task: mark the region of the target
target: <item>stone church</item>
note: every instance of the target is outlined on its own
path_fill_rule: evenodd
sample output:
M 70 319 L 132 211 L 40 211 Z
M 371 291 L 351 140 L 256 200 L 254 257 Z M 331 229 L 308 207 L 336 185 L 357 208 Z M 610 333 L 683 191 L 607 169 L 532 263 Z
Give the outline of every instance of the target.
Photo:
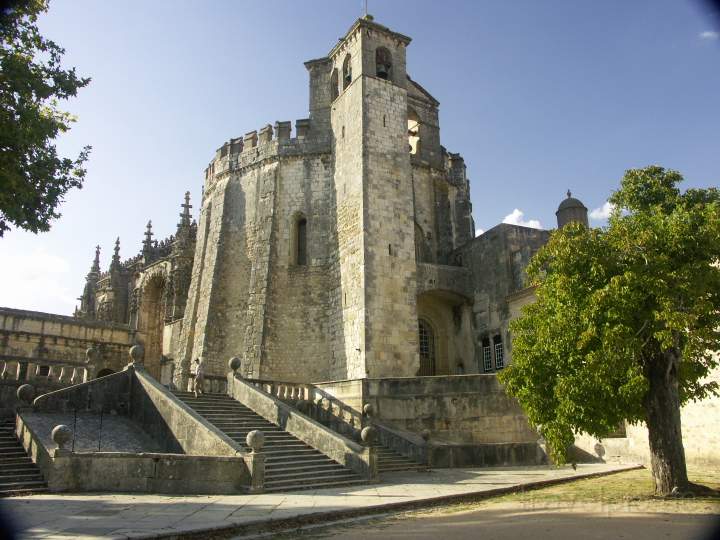
M 411 39 L 365 18 L 358 20 L 326 57 L 305 62 L 309 77 L 309 117 L 295 122 L 279 121 L 223 143 L 206 169 L 198 223 L 191 222 L 187 195 L 176 234 L 160 243 L 153 242 L 149 223 L 141 253 L 121 263 L 117 244 L 109 271 L 101 274 L 96 260 L 88 276 L 77 317 L 129 324 L 146 348 L 146 364 L 153 376 L 185 386 L 191 359 L 205 357 L 211 374 L 224 375 L 228 357 L 240 356 L 247 377 L 300 382 L 492 372 L 510 360 L 508 297 L 524 290 L 523 271 L 533 253 L 547 240 L 549 232 L 503 224 L 476 238 L 464 159 L 440 145 L 439 102 L 407 73 L 406 51 Z M 560 207 L 561 218 L 587 220 L 586 208 L 573 198 Z M 582 210 L 577 218 L 571 200 Z

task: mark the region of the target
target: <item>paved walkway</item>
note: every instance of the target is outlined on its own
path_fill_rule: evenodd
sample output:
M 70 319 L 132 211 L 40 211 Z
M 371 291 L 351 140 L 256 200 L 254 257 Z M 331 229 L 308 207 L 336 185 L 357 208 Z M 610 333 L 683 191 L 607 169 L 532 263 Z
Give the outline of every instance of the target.
M 289 524 L 302 522 L 338 519 L 366 513 L 408 509 L 409 505 L 429 505 L 441 498 L 456 498 L 480 496 L 484 493 L 534 484 L 582 477 L 628 469 L 624 466 L 604 464 L 578 465 L 577 471 L 569 467 L 560 468 L 538 467 L 459 469 L 441 469 L 423 473 L 409 472 L 386 474 L 381 484 L 302 491 L 281 494 L 190 496 L 172 496 L 133 494 L 49 494 L 0 499 L 0 511 L 12 520 L 21 538 L 65 538 L 82 539 L 105 538 L 135 538 L 171 536 L 239 526 L 238 532 L 266 530 L 281 526 L 284 519 Z

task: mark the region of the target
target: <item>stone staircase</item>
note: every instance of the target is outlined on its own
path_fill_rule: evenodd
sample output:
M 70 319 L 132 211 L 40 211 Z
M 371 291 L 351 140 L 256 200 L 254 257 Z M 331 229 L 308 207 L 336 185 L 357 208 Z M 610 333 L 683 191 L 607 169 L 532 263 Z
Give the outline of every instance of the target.
M 47 485 L 40 471 L 27 454 L 15 435 L 15 417 L 10 417 L 0 418 L 0 497 L 47 492 Z
M 364 479 L 267 420 L 233 398 L 222 394 L 202 394 L 196 399 L 192 393 L 175 391 L 177 397 L 234 440 L 247 448 L 245 440 L 248 432 L 257 429 L 265 434 L 265 445 L 262 451 L 265 456 L 265 491 L 270 492 L 306 489 L 316 489 L 367 483 Z
M 426 470 L 426 467 L 412 460 L 385 446 L 376 446 L 378 461 L 378 473 L 382 475 L 383 473 L 407 471 L 415 471 Z

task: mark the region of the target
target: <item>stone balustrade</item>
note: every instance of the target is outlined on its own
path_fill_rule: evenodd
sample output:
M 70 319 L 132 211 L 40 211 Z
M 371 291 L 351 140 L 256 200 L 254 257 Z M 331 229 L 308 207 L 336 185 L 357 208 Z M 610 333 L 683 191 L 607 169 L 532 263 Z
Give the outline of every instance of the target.
M 361 441 L 360 435 L 363 428 L 369 424 L 365 415 L 329 394 L 311 384 L 264 380 L 246 380 L 257 388 L 291 406 L 325 426 L 346 437 L 357 442 Z
M 94 377 L 94 370 L 92 365 L 88 365 L 83 362 L 73 362 L 48 359 L 6 358 L 0 360 L 0 380 L 15 381 L 21 382 L 42 381 L 52 382 L 64 385 L 71 385 L 85 382 Z

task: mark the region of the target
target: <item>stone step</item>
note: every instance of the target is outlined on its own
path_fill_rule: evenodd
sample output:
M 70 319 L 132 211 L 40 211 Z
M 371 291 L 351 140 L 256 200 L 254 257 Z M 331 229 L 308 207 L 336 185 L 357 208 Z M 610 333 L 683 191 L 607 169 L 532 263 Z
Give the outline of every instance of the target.
M 304 474 L 311 475 L 334 472 L 342 471 L 346 472 L 342 466 L 336 463 L 332 462 L 330 463 L 314 465 L 296 466 L 271 467 L 273 468 L 266 467 L 266 478 L 273 477 L 279 475 L 288 476 L 292 474 Z
M 346 477 L 339 477 L 332 479 L 325 479 L 325 481 L 312 482 L 302 481 L 281 482 L 279 481 L 271 483 L 266 482 L 265 492 L 272 492 L 293 491 L 313 489 L 322 489 L 355 485 L 360 485 L 367 484 L 367 481 L 360 479 L 357 476 L 349 475 Z
M 303 454 L 315 454 L 324 455 L 315 449 L 311 447 L 307 446 L 307 447 L 298 449 L 276 448 L 263 448 L 263 453 L 267 455 L 269 459 L 273 458 L 277 456 L 299 456 Z
M 29 472 L 31 473 L 24 472 L 19 472 L 14 474 L 6 474 L 0 473 L 0 485 L 6 483 L 15 482 L 19 482 L 38 481 L 43 482 L 43 478 L 41 474 L 37 472 Z
M 284 481 L 302 480 L 315 481 L 321 480 L 327 478 L 336 478 L 338 475 L 356 477 L 353 473 L 346 470 L 338 464 L 338 468 L 333 469 L 314 471 L 290 471 L 280 470 L 266 471 L 265 482 L 271 482 L 275 480 Z
M 271 458 L 266 458 L 266 467 L 285 466 L 311 466 L 328 464 L 332 464 L 336 463 L 328 457 L 322 454 L 312 457 L 307 457 L 297 456 L 292 459 L 287 459 L 281 456 L 270 459 Z
M 45 486 L 39 486 L 37 487 L 19 487 L 6 489 L 4 488 L 0 488 L 0 497 L 6 497 L 28 495 L 36 494 L 40 494 L 48 492 L 48 488 Z

